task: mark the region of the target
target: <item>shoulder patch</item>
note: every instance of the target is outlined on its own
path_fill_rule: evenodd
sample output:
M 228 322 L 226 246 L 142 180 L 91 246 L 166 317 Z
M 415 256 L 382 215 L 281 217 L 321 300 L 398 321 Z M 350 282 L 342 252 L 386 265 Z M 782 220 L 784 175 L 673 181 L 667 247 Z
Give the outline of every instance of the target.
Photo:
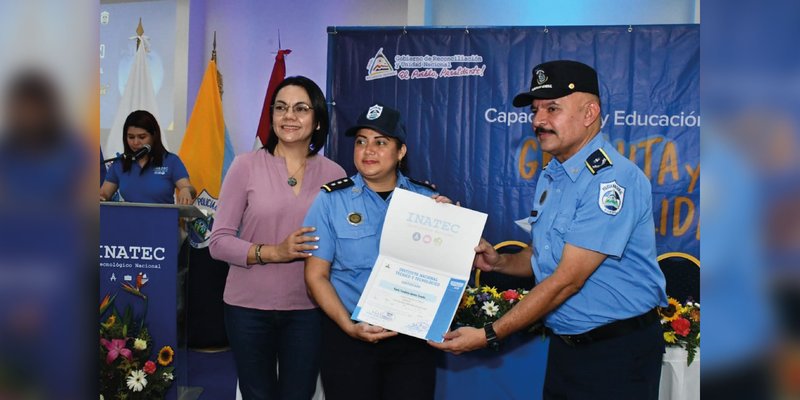
M 321 189 L 327 192 L 331 192 L 349 187 L 355 184 L 350 178 L 342 178 L 327 183 L 321 186 Z
M 624 199 L 625 189 L 615 181 L 605 182 L 600 183 L 598 198 L 598 204 L 602 212 L 613 216 L 618 214 L 622 207 Z
M 438 192 L 434 185 L 426 182 L 420 181 L 410 178 L 408 178 L 409 181 L 420 186 L 426 187 L 427 188 L 435 192 Z
M 594 175 L 599 171 L 607 167 L 612 166 L 612 162 L 608 156 L 601 147 L 595 151 L 586 159 L 585 163 L 590 172 Z

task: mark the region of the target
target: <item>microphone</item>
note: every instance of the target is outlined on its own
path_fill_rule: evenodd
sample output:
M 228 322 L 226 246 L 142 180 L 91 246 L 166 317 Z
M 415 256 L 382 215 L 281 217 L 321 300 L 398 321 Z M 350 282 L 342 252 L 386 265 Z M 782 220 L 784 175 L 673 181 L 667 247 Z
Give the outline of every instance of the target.
M 120 154 L 114 157 L 107 159 L 101 161 L 101 164 L 105 164 L 110 162 L 119 160 L 121 159 L 134 161 L 148 154 L 151 150 L 151 145 L 146 144 L 137 151 L 133 153 L 126 153 Z
M 130 159 L 133 161 L 137 160 L 142 157 L 148 154 L 151 150 L 151 146 L 148 144 L 144 144 L 142 148 L 139 149 L 139 150 L 132 154 L 127 154 L 123 155 L 123 158 Z

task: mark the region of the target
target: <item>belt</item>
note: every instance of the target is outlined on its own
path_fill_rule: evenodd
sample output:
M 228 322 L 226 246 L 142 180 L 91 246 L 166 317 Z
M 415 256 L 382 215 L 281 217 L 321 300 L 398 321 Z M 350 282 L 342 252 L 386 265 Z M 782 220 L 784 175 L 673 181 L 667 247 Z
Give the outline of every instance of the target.
M 574 347 L 625 335 L 633 332 L 651 324 L 659 319 L 658 310 L 655 308 L 641 315 L 627 319 L 617 321 L 604 325 L 581 334 L 571 335 L 561 335 L 553 333 L 553 335 L 558 337 L 570 346 Z

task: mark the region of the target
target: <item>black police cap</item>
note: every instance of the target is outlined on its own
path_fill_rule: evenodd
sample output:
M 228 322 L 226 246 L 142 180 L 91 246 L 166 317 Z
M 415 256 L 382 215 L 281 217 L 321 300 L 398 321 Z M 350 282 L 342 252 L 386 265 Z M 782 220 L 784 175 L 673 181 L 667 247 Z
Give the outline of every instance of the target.
M 399 140 L 404 144 L 406 140 L 406 134 L 404 125 L 401 119 L 401 115 L 399 111 L 380 103 L 375 103 L 362 113 L 358 118 L 356 125 L 352 127 L 345 132 L 345 136 L 355 136 L 359 129 L 366 128 L 372 129 L 385 135 Z
M 518 107 L 529 107 L 534 99 L 554 99 L 563 97 L 576 92 L 590 93 L 599 96 L 599 90 L 597 74 L 593 68 L 580 62 L 568 60 L 557 60 L 543 63 L 533 68 L 530 90 L 516 95 L 513 100 L 513 106 Z

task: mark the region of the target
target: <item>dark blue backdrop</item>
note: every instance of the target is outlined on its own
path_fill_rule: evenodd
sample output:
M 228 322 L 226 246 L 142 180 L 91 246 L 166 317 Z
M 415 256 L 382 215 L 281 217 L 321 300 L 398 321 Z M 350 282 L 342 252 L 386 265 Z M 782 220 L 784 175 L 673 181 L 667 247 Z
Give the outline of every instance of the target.
M 554 59 L 575 59 L 596 67 L 599 75 L 604 123 L 603 132 L 621 152 L 636 162 L 652 180 L 658 253 L 681 251 L 699 257 L 699 27 L 695 25 L 664 25 L 656 26 L 453 28 L 329 28 L 328 96 L 332 106 L 332 129 L 325 153 L 352 174 L 356 172 L 352 160 L 353 140 L 342 135 L 361 111 L 377 100 L 399 108 L 405 117 L 408 133 L 410 177 L 435 183 L 442 193 L 470 208 L 489 213 L 485 235 L 492 243 L 513 239 L 529 242 L 530 238 L 512 222 L 528 215 L 539 172 L 546 163 L 531 132 L 529 110 L 515 108 L 510 104 L 515 94 L 528 89 L 534 65 Z

